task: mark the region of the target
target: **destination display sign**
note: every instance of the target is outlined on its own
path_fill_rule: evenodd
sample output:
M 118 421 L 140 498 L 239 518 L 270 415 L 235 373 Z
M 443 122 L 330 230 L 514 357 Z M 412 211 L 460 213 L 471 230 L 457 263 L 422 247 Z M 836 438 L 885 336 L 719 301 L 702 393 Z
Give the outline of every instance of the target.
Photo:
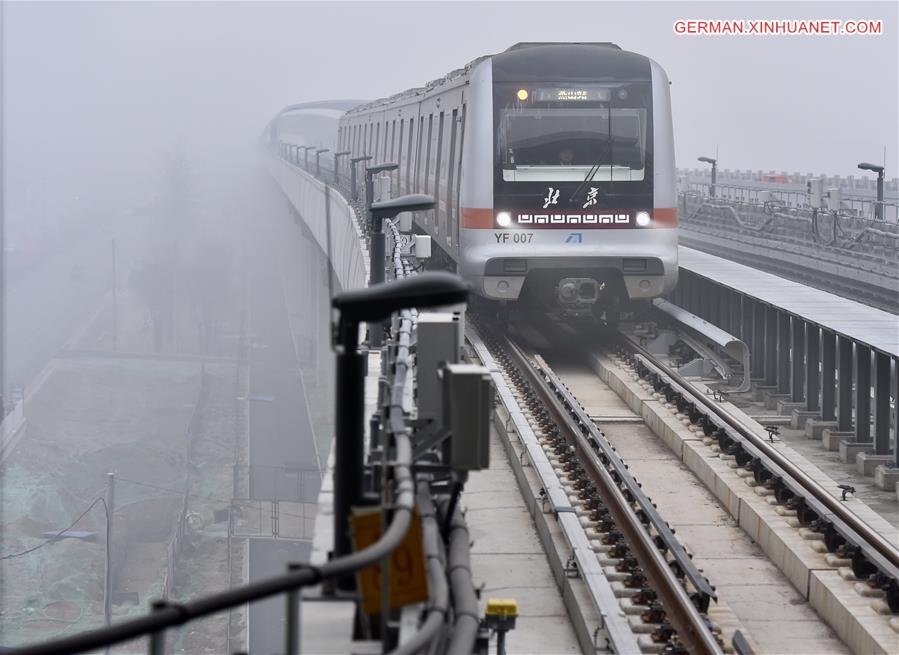
M 538 102 L 574 102 L 609 101 L 611 97 L 611 90 L 608 88 L 592 86 L 594 87 L 584 86 L 586 87 L 540 87 L 534 90 L 534 99 Z

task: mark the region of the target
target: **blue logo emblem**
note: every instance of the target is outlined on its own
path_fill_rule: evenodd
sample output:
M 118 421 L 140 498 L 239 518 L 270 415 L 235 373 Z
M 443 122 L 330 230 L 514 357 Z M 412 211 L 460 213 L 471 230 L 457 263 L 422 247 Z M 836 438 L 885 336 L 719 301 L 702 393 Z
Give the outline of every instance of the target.
M 565 241 L 566 244 L 571 243 L 583 243 L 583 233 L 570 233 Z

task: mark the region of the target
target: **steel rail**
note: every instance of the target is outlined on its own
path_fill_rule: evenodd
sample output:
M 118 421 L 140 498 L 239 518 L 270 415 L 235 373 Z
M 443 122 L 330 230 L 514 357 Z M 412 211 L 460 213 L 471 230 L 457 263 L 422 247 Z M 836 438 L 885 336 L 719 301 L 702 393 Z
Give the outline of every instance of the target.
M 605 633 L 610 648 L 617 653 L 640 653 L 640 647 L 615 594 L 601 567 L 582 525 L 548 458 L 520 407 L 511 386 L 505 379 L 500 362 L 495 359 L 475 327 L 470 324 L 466 328 L 466 336 L 480 361 L 490 370 L 500 402 L 509 412 L 508 423 L 518 436 L 543 489 L 567 544 L 570 548 L 594 609 L 601 618 L 600 630 Z
M 661 553 L 644 525 L 595 450 L 591 441 L 605 440 L 591 420 L 570 412 L 560 399 L 565 396 L 558 390 L 564 388 L 553 372 L 543 364 L 536 367 L 530 363 L 526 352 L 508 337 L 503 337 L 519 371 L 531 382 L 535 392 L 542 396 L 548 410 L 555 415 L 558 425 L 569 433 L 579 459 L 599 492 L 617 528 L 621 531 L 650 584 L 656 592 L 666 611 L 666 615 L 689 652 L 699 655 L 721 655 L 724 651 L 712 633 L 707 622 L 681 584 L 667 560 Z M 633 476 L 625 471 L 626 475 L 633 481 Z M 591 433 L 589 438 L 583 432 Z
M 565 409 L 577 419 L 577 426 L 581 432 L 589 432 L 588 442 L 596 452 L 600 451 L 619 478 L 619 487 L 623 486 L 647 518 L 648 522 L 664 541 L 675 562 L 697 591 L 704 596 L 703 611 L 707 608 L 709 599 L 716 599 L 716 593 L 705 577 L 701 574 L 672 531 L 634 477 L 629 471 L 627 466 L 579 403 L 540 356 L 536 354 L 535 359 L 538 367 L 560 399 L 564 401 Z
M 620 334 L 622 344 L 639 354 L 649 367 L 667 378 L 679 388 L 681 393 L 696 405 L 700 405 L 712 416 L 717 417 L 738 441 L 751 449 L 755 455 L 767 461 L 768 466 L 772 473 L 781 474 L 783 483 L 789 485 L 794 493 L 819 505 L 817 513 L 820 517 L 841 523 L 849 534 L 842 534 L 846 538 L 855 542 L 873 564 L 895 579 L 899 581 L 899 548 L 870 526 L 764 439 L 756 434 L 739 419 L 705 395 L 695 390 L 692 384 L 662 362 L 646 349 Z

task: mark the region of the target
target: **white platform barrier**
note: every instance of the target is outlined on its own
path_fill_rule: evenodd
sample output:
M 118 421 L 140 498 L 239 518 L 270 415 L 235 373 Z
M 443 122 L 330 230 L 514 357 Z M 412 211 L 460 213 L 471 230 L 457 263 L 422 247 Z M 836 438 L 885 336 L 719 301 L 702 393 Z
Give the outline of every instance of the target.
M 302 169 L 279 158 L 271 157 L 266 159 L 268 169 L 323 251 L 329 255 L 336 278 L 342 289 L 365 287 L 367 278 L 366 265 L 361 235 L 358 229 L 355 212 L 337 190 L 324 184 Z
M 20 401 L 15 406 L 13 410 L 3 418 L 0 424 L 0 457 L 0 462 L 6 455 L 6 451 L 13 443 L 16 437 L 25 425 L 26 420 L 24 414 L 24 404 Z

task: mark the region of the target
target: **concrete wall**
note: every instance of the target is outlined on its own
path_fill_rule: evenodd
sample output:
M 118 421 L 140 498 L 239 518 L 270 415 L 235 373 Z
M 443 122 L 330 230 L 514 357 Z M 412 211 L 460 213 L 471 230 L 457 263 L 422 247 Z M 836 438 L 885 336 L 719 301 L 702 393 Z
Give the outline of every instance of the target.
M 335 188 L 327 186 L 300 168 L 274 156 L 266 155 L 267 168 L 322 250 L 329 255 L 337 281 L 342 289 L 360 288 L 366 285 L 366 267 L 361 236 L 358 230 L 355 211 Z

